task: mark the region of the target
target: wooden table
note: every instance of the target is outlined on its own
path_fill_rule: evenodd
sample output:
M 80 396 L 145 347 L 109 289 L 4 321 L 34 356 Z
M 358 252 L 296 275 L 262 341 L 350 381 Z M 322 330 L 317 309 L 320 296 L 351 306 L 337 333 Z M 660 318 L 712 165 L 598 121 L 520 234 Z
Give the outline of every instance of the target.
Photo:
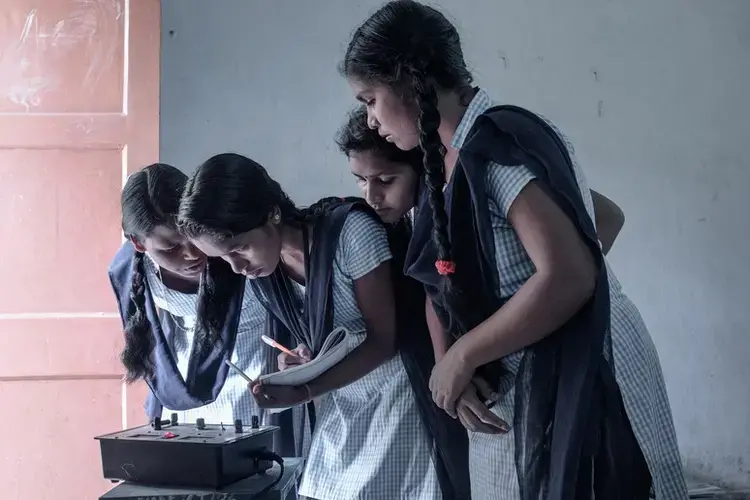
M 158 487 L 138 485 L 125 482 L 120 484 L 99 498 L 99 500 L 297 500 L 297 483 L 303 469 L 303 459 L 297 458 L 284 458 L 284 474 L 278 484 L 263 496 L 257 496 L 259 492 L 278 478 L 279 466 L 275 465 L 264 474 L 254 475 L 232 484 L 220 490 L 211 490 L 188 488 Z

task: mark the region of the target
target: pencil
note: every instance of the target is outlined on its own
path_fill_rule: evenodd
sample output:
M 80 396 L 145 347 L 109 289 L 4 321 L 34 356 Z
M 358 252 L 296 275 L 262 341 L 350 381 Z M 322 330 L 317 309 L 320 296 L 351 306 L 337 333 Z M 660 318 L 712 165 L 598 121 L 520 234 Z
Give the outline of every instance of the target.
M 235 370 L 239 374 L 249 383 L 253 383 L 254 381 L 249 377 L 238 367 L 235 364 L 228 360 L 223 361 L 231 368 Z
M 265 335 L 261 336 L 262 341 L 270 346 L 275 348 L 287 354 L 296 358 L 300 358 L 301 357 L 284 346 L 269 337 Z

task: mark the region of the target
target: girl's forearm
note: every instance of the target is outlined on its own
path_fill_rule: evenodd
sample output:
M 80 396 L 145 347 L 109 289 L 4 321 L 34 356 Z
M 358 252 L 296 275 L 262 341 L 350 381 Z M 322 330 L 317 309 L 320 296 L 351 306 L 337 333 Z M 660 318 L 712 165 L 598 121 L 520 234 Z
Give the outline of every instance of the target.
M 425 308 L 427 324 L 433 347 L 435 359 L 436 363 L 440 361 L 447 351 L 450 344 L 448 337 L 436 313 L 431 300 L 428 296 L 426 299 Z
M 475 368 L 506 356 L 537 342 L 556 330 L 571 318 L 592 296 L 595 285 L 595 276 L 576 276 L 564 272 L 545 274 L 535 273 L 508 302 L 486 320 L 461 338 L 450 348 L 459 350 L 459 355 L 470 367 Z
M 375 341 L 368 336 L 364 341 L 336 365 L 312 381 L 308 385 L 311 397 L 315 398 L 350 384 L 366 375 L 394 356 L 396 352 L 395 347 L 384 345 Z

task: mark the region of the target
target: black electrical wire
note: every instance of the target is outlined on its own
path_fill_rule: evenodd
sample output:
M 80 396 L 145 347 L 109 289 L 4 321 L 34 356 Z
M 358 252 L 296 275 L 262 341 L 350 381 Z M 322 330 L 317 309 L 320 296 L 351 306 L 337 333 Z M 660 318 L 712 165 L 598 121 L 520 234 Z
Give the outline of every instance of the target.
M 279 484 L 284 474 L 284 461 L 282 457 L 272 452 L 264 450 L 265 451 L 253 452 L 253 456 L 261 460 L 266 460 L 274 462 L 278 464 L 280 468 L 278 476 L 275 480 L 253 496 L 261 497 L 270 491 Z

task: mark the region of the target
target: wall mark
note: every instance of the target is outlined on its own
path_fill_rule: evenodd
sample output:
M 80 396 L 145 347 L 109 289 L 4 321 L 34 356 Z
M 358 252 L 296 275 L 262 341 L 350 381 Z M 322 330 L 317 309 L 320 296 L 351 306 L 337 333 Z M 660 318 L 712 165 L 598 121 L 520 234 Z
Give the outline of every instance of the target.
M 503 51 L 498 51 L 498 55 L 503 62 L 503 66 L 506 70 L 508 68 L 509 62 L 508 64 L 508 59 L 506 55 Z

